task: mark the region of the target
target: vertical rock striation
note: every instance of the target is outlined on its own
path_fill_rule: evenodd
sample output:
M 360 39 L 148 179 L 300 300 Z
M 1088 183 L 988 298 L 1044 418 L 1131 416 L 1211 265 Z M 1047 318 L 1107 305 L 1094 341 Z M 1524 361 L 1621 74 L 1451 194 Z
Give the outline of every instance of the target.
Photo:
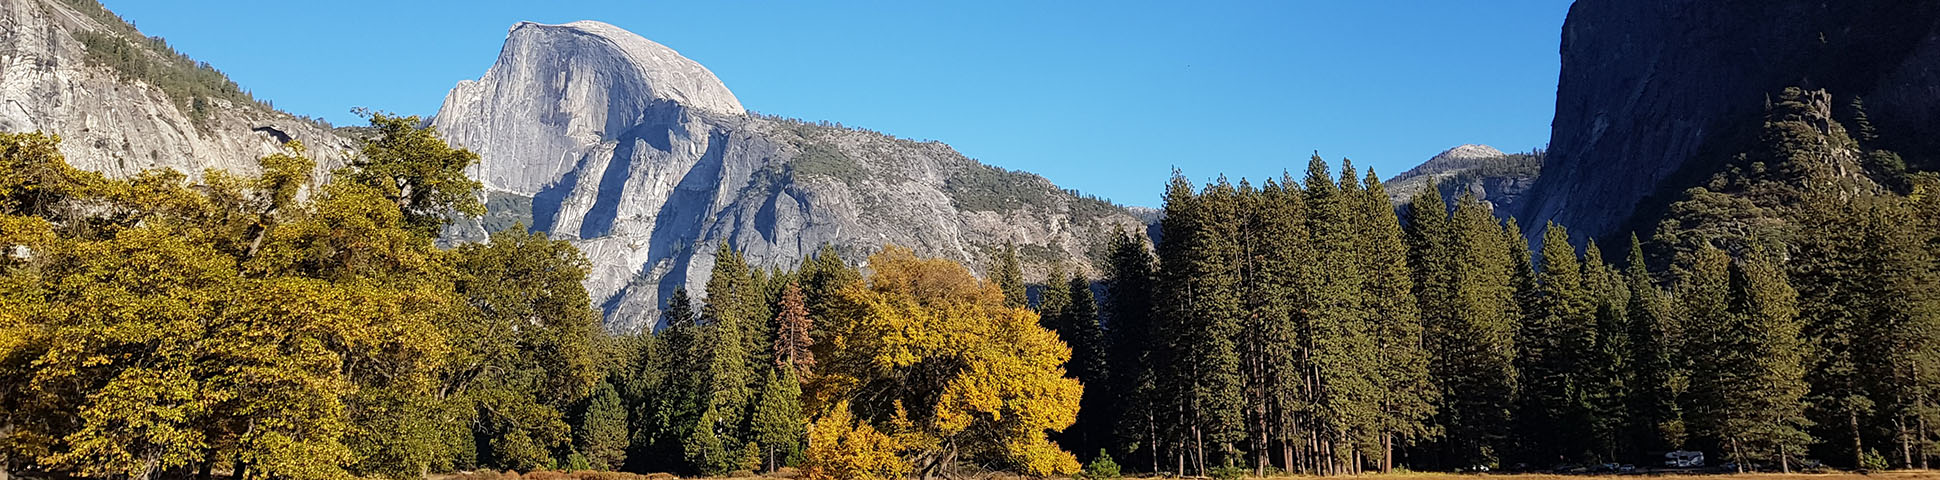
M 593 261 L 587 289 L 606 312 L 610 329 L 633 329 L 654 325 L 662 299 L 680 285 L 699 293 L 711 268 L 716 247 L 726 242 L 763 267 L 792 267 L 827 243 L 853 263 L 889 242 L 974 265 L 986 264 L 990 248 L 1008 240 L 1019 243 L 1040 270 L 1055 259 L 1073 259 L 1090 269 L 1091 249 L 1114 227 L 1139 232 L 1143 224 L 1120 207 L 1068 193 L 1040 177 L 984 166 L 937 142 L 918 142 L 865 131 L 746 113 L 731 92 L 709 70 L 666 47 L 605 23 L 583 21 L 560 25 L 521 23 L 512 27 L 496 64 L 482 78 L 455 86 L 433 124 L 454 143 L 477 151 L 483 160 L 474 173 L 486 186 L 493 211 L 486 222 L 450 232 L 456 238 L 479 238 L 488 225 L 501 229 L 515 221 L 576 243 Z
M 1698 0 L 1577 0 L 1563 28 L 1558 98 L 1548 157 L 1520 215 L 1528 226 L 1554 220 L 1590 237 L 1620 235 L 1635 227 L 1632 214 L 1649 215 L 1677 192 L 1706 178 L 1730 154 L 1755 137 L 1764 100 L 1788 85 L 1829 90 L 1841 100 L 1863 95 L 1883 136 L 1912 158 L 1940 153 L 1940 141 L 1922 133 L 1940 121 L 1940 8 L 1935 2 L 1826 2 L 1814 0 L 1724 1 Z
M 50 0 L 0 0 L 0 130 L 12 132 L 43 131 L 62 136 L 61 151 L 73 166 L 122 177 L 153 168 L 172 168 L 193 176 L 210 168 L 255 173 L 258 158 L 279 151 L 287 140 L 303 140 L 324 171 L 341 164 L 353 142 L 324 126 L 269 108 L 242 95 L 182 97 L 106 61 L 194 67 L 195 63 L 162 48 L 110 13 L 93 3 Z M 124 45 L 127 56 L 107 55 L 104 49 Z M 213 82 L 229 84 L 217 74 Z

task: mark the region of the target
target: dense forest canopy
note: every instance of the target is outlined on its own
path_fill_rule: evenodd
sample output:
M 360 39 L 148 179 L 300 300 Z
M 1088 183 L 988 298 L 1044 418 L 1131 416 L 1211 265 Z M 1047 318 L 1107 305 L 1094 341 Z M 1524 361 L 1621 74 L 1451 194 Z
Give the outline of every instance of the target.
M 792 270 L 757 265 L 723 245 L 703 292 L 675 291 L 655 332 L 605 332 L 583 286 L 588 262 L 570 243 L 512 228 L 479 242 L 439 248 L 435 236 L 453 217 L 481 214 L 480 186 L 462 173 L 478 156 L 447 145 L 417 119 L 375 115 L 358 159 L 320 179 L 299 143 L 261 160 L 260 176 L 155 171 L 117 180 L 67 166 L 51 134 L 0 134 L 0 466 L 21 474 L 102 478 L 420 478 L 429 473 L 480 470 L 588 470 L 715 475 L 794 468 L 811 479 L 961 476 L 992 469 L 1044 476 L 1130 471 L 1227 477 L 1275 472 L 1346 474 L 1397 469 L 1472 471 L 1660 461 L 1665 451 L 1700 450 L 1742 469 L 1925 468 L 1940 447 L 1940 175 L 1911 171 L 1870 129 L 1858 98 L 1836 115 L 1832 93 L 1789 88 L 1773 98 L 1756 147 L 1732 157 L 1709 183 L 1684 192 L 1649 239 L 1602 245 L 1547 223 L 1532 237 L 1470 194 L 1450 204 L 1432 187 L 1396 210 L 1376 172 L 1312 157 L 1303 176 L 1195 184 L 1176 174 L 1166 185 L 1159 243 L 1136 231 L 1097 238 L 1107 268 L 1097 281 L 1056 268 L 1036 286 L 1025 282 L 1015 246 L 974 268 L 887 244 L 859 266 L 826 249 Z

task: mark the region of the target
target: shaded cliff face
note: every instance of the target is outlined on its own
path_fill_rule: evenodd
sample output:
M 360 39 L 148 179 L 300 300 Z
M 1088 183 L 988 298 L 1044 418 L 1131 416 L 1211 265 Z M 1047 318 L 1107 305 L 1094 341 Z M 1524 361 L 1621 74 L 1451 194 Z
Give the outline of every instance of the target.
M 117 177 L 155 168 L 172 168 L 196 177 L 209 168 L 254 174 L 260 157 L 281 151 L 283 142 L 294 139 L 304 142 L 324 173 L 342 163 L 353 142 L 326 127 L 261 105 L 242 95 L 206 94 L 233 85 L 212 70 L 201 83 L 176 84 L 172 90 L 150 83 L 150 79 L 131 73 L 129 66 L 139 64 L 151 71 L 195 63 L 164 50 L 96 4 L 47 0 L 0 0 L 0 83 L 0 130 L 13 132 L 44 131 L 62 136 L 60 149 L 71 165 Z
M 1410 202 L 1415 194 L 1432 185 L 1437 186 L 1445 201 L 1451 205 L 1465 193 L 1473 193 L 1476 197 L 1489 205 L 1498 216 L 1507 217 L 1515 214 L 1522 205 L 1523 198 L 1536 179 L 1542 156 L 1538 154 L 1506 154 L 1488 145 L 1460 145 L 1441 153 L 1420 165 L 1385 181 L 1392 204 L 1400 206 Z
M 609 328 L 632 329 L 654 325 L 663 298 L 682 285 L 699 295 L 713 264 L 712 252 L 723 242 L 745 253 L 756 266 L 792 268 L 825 244 L 835 245 L 849 263 L 857 263 L 886 243 L 974 265 L 987 265 L 992 248 L 1008 240 L 1019 244 L 1028 265 L 1041 272 L 1052 259 L 1077 259 L 1089 271 L 1091 251 L 1115 227 L 1137 232 L 1143 224 L 1122 208 L 1071 195 L 1038 176 L 984 166 L 937 142 L 917 142 L 860 130 L 747 114 L 729 90 L 702 66 L 642 37 L 599 22 L 576 22 L 562 25 L 520 24 L 512 28 L 497 63 L 479 80 L 462 82 L 452 91 L 433 124 L 453 142 L 482 155 L 475 174 L 486 186 L 491 214 L 482 222 L 448 232 L 453 238 L 480 239 L 485 231 L 519 223 L 576 243 L 593 262 L 587 290 L 606 311 Z
M 1940 40 L 1933 35 L 1940 20 L 1940 4 L 1933 2 L 1825 2 L 1814 0 L 1578 0 L 1572 7 L 1562 33 L 1557 109 L 1548 157 L 1520 215 L 1528 226 L 1552 220 L 1597 237 L 1618 234 L 1632 227 L 1633 212 L 1654 212 L 1679 191 L 1702 180 L 1754 137 L 1765 99 L 1788 85 L 1827 89 L 1840 99 L 1863 96 L 1884 137 L 1918 139 L 1893 146 L 1914 157 L 1930 157 L 1940 141 L 1912 134 L 1940 120 Z

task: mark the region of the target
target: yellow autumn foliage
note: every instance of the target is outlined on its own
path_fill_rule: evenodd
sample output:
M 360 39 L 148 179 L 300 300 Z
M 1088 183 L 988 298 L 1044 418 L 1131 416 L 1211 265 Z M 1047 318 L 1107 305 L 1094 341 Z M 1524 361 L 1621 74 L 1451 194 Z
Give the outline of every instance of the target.
M 804 478 L 811 480 L 895 480 L 908 475 L 910 467 L 900 456 L 901 447 L 897 441 L 866 423 L 856 421 L 850 413 L 847 402 L 837 404 L 830 414 L 809 425 L 809 443 L 802 468 Z
M 855 414 L 878 423 L 899 439 L 920 470 L 935 471 L 960 457 L 1011 465 L 1033 475 L 1069 474 L 1079 469 L 1075 458 L 1045 438 L 1047 433 L 1064 429 L 1075 421 L 1083 388 L 1061 369 L 1071 351 L 1054 333 L 1039 326 L 1035 312 L 1006 306 L 999 286 L 978 279 L 962 266 L 948 260 L 917 258 L 911 250 L 891 245 L 870 258 L 871 278 L 838 293 L 828 326 L 828 341 L 817 346 L 818 376 L 812 397 L 823 404 L 852 405 Z

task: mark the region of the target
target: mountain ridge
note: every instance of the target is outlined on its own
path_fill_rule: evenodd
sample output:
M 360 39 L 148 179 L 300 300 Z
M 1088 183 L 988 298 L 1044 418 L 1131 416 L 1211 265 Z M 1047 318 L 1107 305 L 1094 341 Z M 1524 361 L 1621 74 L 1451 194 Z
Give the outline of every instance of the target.
M 1093 250 L 1111 230 L 1142 231 L 1145 225 L 1123 208 L 1071 194 L 1041 177 L 985 166 L 936 141 L 920 142 L 867 131 L 748 113 L 706 68 L 642 37 L 603 23 L 585 21 L 559 25 L 520 23 L 511 28 L 498 60 L 480 79 L 460 82 L 431 123 L 453 143 L 481 154 L 476 176 L 496 193 L 486 198 L 497 228 L 526 219 L 528 228 L 573 241 L 593 261 L 587 287 L 614 329 L 642 328 L 656 323 L 661 300 L 677 288 L 701 291 L 716 247 L 726 243 L 760 267 L 794 267 L 825 244 L 834 245 L 847 262 L 856 263 L 884 244 L 896 244 L 970 265 L 988 265 L 996 245 L 1018 243 L 1031 273 L 1045 272 L 1057 258 L 1081 259 L 1072 268 L 1092 273 Z M 454 238 L 477 239 L 490 230 L 481 221 L 454 229 Z

